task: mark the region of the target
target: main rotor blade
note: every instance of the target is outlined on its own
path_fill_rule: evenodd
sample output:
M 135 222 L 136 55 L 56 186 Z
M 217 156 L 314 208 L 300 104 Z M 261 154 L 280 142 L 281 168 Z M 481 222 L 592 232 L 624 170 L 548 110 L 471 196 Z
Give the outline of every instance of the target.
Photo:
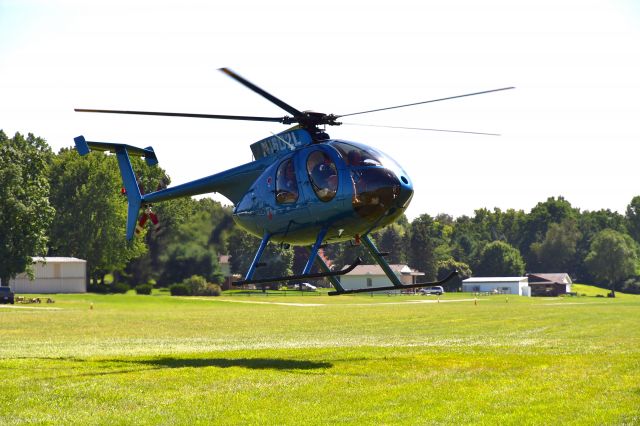
M 252 121 L 259 121 L 287 123 L 289 117 L 265 117 L 247 116 L 225 115 L 202 114 L 182 113 L 161 112 L 139 111 L 110 110 L 90 109 L 74 109 L 74 111 L 79 112 L 105 113 L 120 114 L 142 115 L 159 116 L 185 117 L 198 118 L 220 119 Z
M 255 85 L 237 74 L 231 70 L 227 68 L 218 69 L 232 78 L 265 98 L 291 114 L 295 117 L 299 117 L 303 114 L 302 112 L 284 102 Z
M 485 91 L 466 94 L 430 100 L 426 101 L 407 104 L 395 106 L 364 111 L 341 115 L 338 115 L 337 118 L 362 114 L 381 111 L 400 108 L 441 101 L 459 98 L 478 95 L 483 94 L 506 90 L 515 89 L 515 87 L 507 87 Z
M 376 125 L 371 124 L 349 123 L 343 123 L 341 124 L 346 125 L 362 126 L 371 127 L 386 128 L 415 130 L 426 131 L 445 132 L 456 133 L 473 134 L 480 135 L 501 136 L 501 134 L 480 132 L 465 131 L 453 130 L 440 129 L 424 128 L 410 127 L 398 126 Z

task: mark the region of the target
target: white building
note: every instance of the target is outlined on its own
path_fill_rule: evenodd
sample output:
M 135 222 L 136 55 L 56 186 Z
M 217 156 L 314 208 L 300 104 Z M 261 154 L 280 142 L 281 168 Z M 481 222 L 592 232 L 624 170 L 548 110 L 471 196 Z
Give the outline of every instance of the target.
M 345 290 L 366 288 L 387 287 L 393 285 L 382 269 L 379 265 L 358 265 L 354 270 L 340 277 L 340 283 Z M 412 269 L 408 265 L 402 264 L 391 264 L 389 267 L 399 279 L 401 283 L 405 285 L 417 282 L 417 278 L 425 274 Z
M 43 258 L 34 258 L 34 263 L 32 267 L 34 272 L 35 279 L 30 281 L 26 273 L 19 274 L 15 279 L 9 281 L 9 285 L 16 294 L 35 293 L 85 293 L 87 278 L 86 261 L 81 259 L 66 257 L 45 257 Z
M 527 277 L 473 277 L 462 280 L 462 292 L 481 292 L 511 294 L 523 296 L 530 296 L 531 293 Z

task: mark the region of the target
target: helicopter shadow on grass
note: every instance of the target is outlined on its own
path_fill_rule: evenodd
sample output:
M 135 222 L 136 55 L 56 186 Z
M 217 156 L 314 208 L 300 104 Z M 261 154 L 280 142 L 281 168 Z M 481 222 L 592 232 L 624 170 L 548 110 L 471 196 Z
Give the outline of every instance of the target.
M 71 357 L 46 358 L 38 357 L 21 358 L 23 359 L 57 361 L 67 364 L 72 363 L 93 363 L 98 371 L 86 372 L 80 372 L 72 374 L 55 375 L 55 378 L 74 377 L 90 377 L 126 374 L 155 370 L 187 368 L 201 368 L 212 367 L 225 368 L 238 367 L 253 370 L 273 370 L 294 372 L 329 369 L 334 365 L 328 362 L 320 362 L 305 360 L 299 360 L 275 358 L 184 358 L 164 357 L 141 359 L 86 359 Z M 52 366 L 48 367 L 54 372 L 60 366 Z M 50 380 L 51 377 L 43 377 L 42 380 Z M 65 365 L 65 369 L 69 370 L 69 365 Z
M 389 358 L 385 356 L 374 357 L 362 356 L 333 359 L 334 362 L 271 358 L 189 358 L 169 357 L 133 358 L 80 358 L 72 356 L 63 356 L 59 357 L 15 357 L 11 360 L 35 361 L 40 363 L 39 372 L 45 375 L 35 379 L 45 382 L 49 382 L 53 379 L 114 376 L 182 368 L 201 368 L 212 367 L 225 368 L 238 367 L 250 370 L 272 370 L 292 373 L 305 374 L 326 374 L 328 370 L 333 368 L 335 364 L 348 363 L 352 364 L 361 362 L 376 361 L 383 362 Z M 363 377 L 368 374 L 342 372 L 341 375 Z M 46 372 L 54 373 L 59 370 L 63 370 L 68 373 L 50 375 Z M 52 363 L 44 367 L 41 362 Z M 87 372 L 85 368 L 91 368 L 95 371 Z M 94 364 L 91 367 L 81 364 Z
M 275 358 L 182 358 L 164 357 L 144 360 L 139 360 L 123 361 L 138 364 L 147 365 L 159 368 L 188 368 L 217 367 L 221 368 L 240 367 L 250 369 L 295 370 L 308 370 L 332 368 L 334 364 L 327 362 L 318 362 L 306 360 L 299 360 Z

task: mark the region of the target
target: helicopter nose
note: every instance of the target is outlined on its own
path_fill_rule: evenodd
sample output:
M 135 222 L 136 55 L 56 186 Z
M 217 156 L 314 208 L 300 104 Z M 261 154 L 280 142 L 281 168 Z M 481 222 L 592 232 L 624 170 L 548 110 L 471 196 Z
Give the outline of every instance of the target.
M 397 199 L 397 205 L 399 208 L 406 209 L 410 203 L 413 195 L 413 187 L 411 182 L 406 173 L 400 173 L 397 177 L 400 184 L 400 193 Z

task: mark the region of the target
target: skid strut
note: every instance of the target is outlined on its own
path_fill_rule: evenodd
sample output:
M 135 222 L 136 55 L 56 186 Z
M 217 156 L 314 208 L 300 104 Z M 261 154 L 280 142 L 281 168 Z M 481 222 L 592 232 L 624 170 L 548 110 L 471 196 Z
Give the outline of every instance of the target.
M 263 284 L 279 282 L 293 281 L 298 280 L 315 279 L 329 277 L 334 277 L 344 275 L 352 271 L 357 266 L 362 263 L 362 259 L 358 257 L 348 268 L 338 271 L 334 271 L 321 273 L 307 274 L 302 274 L 289 276 L 268 278 L 251 280 L 244 280 L 233 282 L 232 285 L 237 286 L 248 284 Z

